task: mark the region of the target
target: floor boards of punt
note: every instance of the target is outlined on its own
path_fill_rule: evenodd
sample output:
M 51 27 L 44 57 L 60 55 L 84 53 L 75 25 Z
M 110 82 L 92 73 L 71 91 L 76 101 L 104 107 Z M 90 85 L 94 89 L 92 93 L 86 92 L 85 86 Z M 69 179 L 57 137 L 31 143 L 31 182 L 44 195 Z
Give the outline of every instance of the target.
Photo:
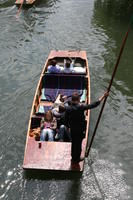
M 24 161 L 23 166 L 24 169 L 36 169 L 53 170 L 72 171 L 83 171 L 83 166 L 84 162 L 83 161 L 77 164 L 73 164 L 71 161 L 71 143 L 69 142 L 41 142 L 41 148 L 39 148 L 39 142 L 35 141 L 34 138 L 30 137 L 28 141 L 27 146 L 25 153 Z M 85 151 L 84 146 L 84 139 L 82 149 L 83 155 Z

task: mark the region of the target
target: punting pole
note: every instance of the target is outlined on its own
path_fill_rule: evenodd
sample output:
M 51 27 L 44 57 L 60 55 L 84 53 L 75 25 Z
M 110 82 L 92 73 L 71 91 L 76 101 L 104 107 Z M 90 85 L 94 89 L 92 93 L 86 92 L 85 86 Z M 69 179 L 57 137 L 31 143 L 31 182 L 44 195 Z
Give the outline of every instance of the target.
M 133 21 L 133 15 L 132 15 L 129 25 L 128 29 L 124 37 L 121 47 L 118 58 L 117 59 L 114 69 L 113 73 L 112 74 L 112 75 L 107 91 L 109 94 L 113 81 L 113 80 L 115 76 L 120 60 L 125 46 L 128 36 L 128 34 L 130 30 L 130 26 Z M 101 117 L 105 106 L 106 100 L 107 102 L 107 97 L 105 97 L 104 101 L 99 114 L 96 124 L 91 140 L 88 148 L 86 152 L 86 157 L 88 157 L 89 153 L 93 143 L 95 135 L 96 135 L 96 133 Z

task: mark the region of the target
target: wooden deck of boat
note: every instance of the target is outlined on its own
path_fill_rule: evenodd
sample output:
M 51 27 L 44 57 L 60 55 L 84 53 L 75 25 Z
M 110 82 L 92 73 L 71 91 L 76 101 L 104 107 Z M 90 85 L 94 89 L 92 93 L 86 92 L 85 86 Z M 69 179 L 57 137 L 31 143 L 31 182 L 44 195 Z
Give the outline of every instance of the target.
M 86 54 L 86 52 L 84 51 L 65 51 L 59 50 L 55 51 L 57 50 L 52 50 L 49 55 L 49 59 L 51 59 L 55 57 L 61 57 L 59 58 L 64 57 L 69 57 L 74 58 L 78 57 L 83 59 L 86 60 L 87 59 Z
M 25 5 L 31 5 L 37 0 L 16 0 L 15 4 L 18 5 L 22 4 L 23 3 Z
M 83 171 L 83 161 L 78 164 L 73 164 L 71 161 L 71 143 L 69 142 L 41 142 L 41 148 L 39 148 L 39 142 L 35 141 L 33 137 L 29 138 L 25 155 L 23 166 L 24 169 L 38 169 L 53 170 L 72 171 Z M 82 149 L 84 152 L 83 148 L 85 148 L 85 145 L 83 143 Z

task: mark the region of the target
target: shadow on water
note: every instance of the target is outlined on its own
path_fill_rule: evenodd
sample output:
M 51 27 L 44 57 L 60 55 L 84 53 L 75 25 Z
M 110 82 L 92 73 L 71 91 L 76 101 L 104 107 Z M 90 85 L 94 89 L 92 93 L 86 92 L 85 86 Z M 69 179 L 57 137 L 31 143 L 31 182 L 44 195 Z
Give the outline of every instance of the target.
M 39 6 L 39 7 L 44 6 L 51 7 L 59 1 L 60 0 L 37 0 L 34 5 Z
M 110 17 L 114 17 L 115 19 L 128 21 L 130 17 L 133 12 L 133 1 L 131 0 L 116 1 L 108 0 L 99 0 L 95 1 L 95 6 L 96 10 L 98 8 L 103 9 L 105 14 L 106 14 Z
M 54 0 L 37 0 L 32 4 L 23 4 L 23 8 L 24 10 L 28 10 L 30 8 L 35 6 L 35 7 L 39 6 L 37 7 L 43 7 L 43 6 L 47 7 L 51 7 L 58 1 Z M 20 5 L 15 5 L 18 7 L 20 7 Z
M 97 180 L 96 174 L 92 166 L 93 162 L 91 159 L 88 161 L 88 165 L 90 169 L 90 171 L 92 174 L 97 187 L 102 198 L 102 200 L 104 200 L 105 199 L 104 192 L 100 184 L 98 178 Z
M 106 50 L 102 55 L 105 61 L 105 67 L 108 74 L 112 74 L 112 70 L 115 64 L 122 42 L 124 35 L 127 30 L 131 15 L 133 14 L 133 1 L 128 0 L 128 4 L 126 0 L 120 1 L 112 1 L 108 0 L 106 1 L 96 0 L 94 4 L 94 11 L 93 15 L 92 22 L 94 26 L 100 28 L 98 29 L 103 31 L 102 32 L 106 34 L 107 37 L 104 37 L 105 41 L 104 46 Z M 132 67 L 132 51 L 133 47 L 132 38 L 133 26 L 132 24 L 131 30 L 129 34 L 125 48 L 122 56 L 121 61 L 119 66 L 120 70 L 117 70 L 117 74 L 116 77 L 117 81 L 123 81 L 126 86 L 129 88 L 125 88 L 120 85 L 116 86 L 120 88 L 121 88 L 122 92 L 126 94 L 132 94 L 132 90 L 133 86 L 132 81 L 132 75 L 133 75 L 131 67 Z
M 36 8 L 36 6 L 41 7 L 45 6 L 46 7 L 51 7 L 58 2 L 56 1 L 58 0 L 36 0 L 35 3 L 30 5 L 29 3 L 29 5 L 25 4 L 24 3 L 22 9 L 27 10 L 35 6 Z M 15 1 L 17 0 L 12 0 L 2 1 L 0 0 L 0 8 L 4 8 L 9 7 L 15 5 Z M 21 5 L 17 5 L 15 6 L 19 8 L 20 6 Z
M 72 200 L 73 199 L 78 200 L 80 195 L 80 179 L 74 179 L 71 183 L 69 187 L 68 185 L 67 192 L 66 200 Z
M 45 181 L 66 181 L 66 182 L 70 181 L 70 182 L 65 189 L 66 197 L 65 199 L 69 200 L 74 199 L 76 199 L 75 200 L 79 198 L 80 186 L 81 179 L 82 173 L 78 172 L 74 172 L 58 171 L 53 171 L 35 170 L 25 170 L 23 174 L 25 180 L 26 179 L 28 181 L 32 180 Z
M 9 7 L 14 5 L 15 0 L 11 0 L 3 1 L 0 0 L 0 8 L 4 8 Z
M 23 174 L 26 179 L 31 179 L 46 180 L 56 179 L 57 180 L 75 180 L 75 179 L 77 180 L 81 178 L 82 174 L 82 172 L 71 172 L 67 171 L 69 172 L 65 171 L 52 171 L 36 170 L 25 170 Z
M 25 170 L 23 173 L 23 178 L 27 180 L 25 181 L 28 182 L 33 180 L 33 181 L 37 180 L 42 182 L 39 183 L 49 182 L 49 181 L 54 184 L 55 181 L 56 183 L 57 189 L 59 185 L 59 191 L 62 190 L 62 186 L 60 185 L 60 181 L 65 181 L 66 187 L 67 188 L 63 188 L 64 190 L 63 194 L 64 198 L 62 199 L 71 200 L 73 199 L 78 200 L 80 195 L 81 189 L 81 184 L 82 172 L 77 172 L 59 171 L 53 171 L 35 170 Z M 57 194 L 56 198 L 58 196 Z

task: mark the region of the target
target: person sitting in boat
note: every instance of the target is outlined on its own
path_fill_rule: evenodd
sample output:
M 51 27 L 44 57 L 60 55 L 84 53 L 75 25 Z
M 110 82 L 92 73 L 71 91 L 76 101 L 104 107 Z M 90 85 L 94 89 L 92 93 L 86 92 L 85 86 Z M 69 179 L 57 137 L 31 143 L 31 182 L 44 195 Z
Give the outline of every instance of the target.
M 51 60 L 51 65 L 48 66 L 47 71 L 50 73 L 58 73 L 62 72 L 62 68 L 58 65 L 57 64 L 56 60 Z
M 70 134 L 65 124 L 65 111 L 66 109 L 64 105 L 62 104 L 60 105 L 58 106 L 60 107 L 53 109 L 52 113 L 53 112 L 54 117 L 56 117 L 57 121 L 57 127 L 58 131 L 55 137 L 55 139 L 64 142 L 62 141 L 68 142 L 72 139 L 70 139 Z
M 46 141 L 46 140 L 50 141 L 54 141 L 55 131 L 55 130 L 57 127 L 57 122 L 55 118 L 54 118 L 51 110 L 50 110 L 46 112 L 44 116 L 44 121 L 41 122 L 41 129 L 40 140 L 42 141 Z
M 72 60 L 70 57 L 71 61 L 71 63 L 68 59 L 67 62 L 64 58 L 64 69 L 61 71 L 64 73 L 73 73 L 76 74 L 74 73 L 79 74 L 86 74 L 86 68 L 80 66 L 78 67 L 74 67 L 75 60 Z
M 63 73 L 70 73 L 74 72 L 74 60 L 71 62 L 67 60 L 68 61 L 64 60 L 64 66 Z
M 60 106 L 58 105 L 64 104 L 62 105 L 68 106 L 68 105 L 70 101 L 69 102 L 69 97 L 65 96 L 67 95 L 59 94 L 56 99 L 54 103 L 53 108 L 57 108 Z
M 80 97 L 78 93 L 73 93 L 72 97 L 72 101 L 70 106 L 66 107 L 65 117 L 66 125 L 70 128 L 72 143 L 71 153 L 72 157 L 72 162 L 77 163 L 83 160 L 85 158 L 81 157 L 80 158 L 81 153 L 81 149 L 82 141 L 84 136 L 83 134 L 86 129 L 86 127 L 84 111 L 90 109 L 97 107 L 101 102 L 104 98 L 108 96 L 108 93 L 106 92 L 101 96 L 98 101 L 95 102 L 90 104 L 80 104 Z

